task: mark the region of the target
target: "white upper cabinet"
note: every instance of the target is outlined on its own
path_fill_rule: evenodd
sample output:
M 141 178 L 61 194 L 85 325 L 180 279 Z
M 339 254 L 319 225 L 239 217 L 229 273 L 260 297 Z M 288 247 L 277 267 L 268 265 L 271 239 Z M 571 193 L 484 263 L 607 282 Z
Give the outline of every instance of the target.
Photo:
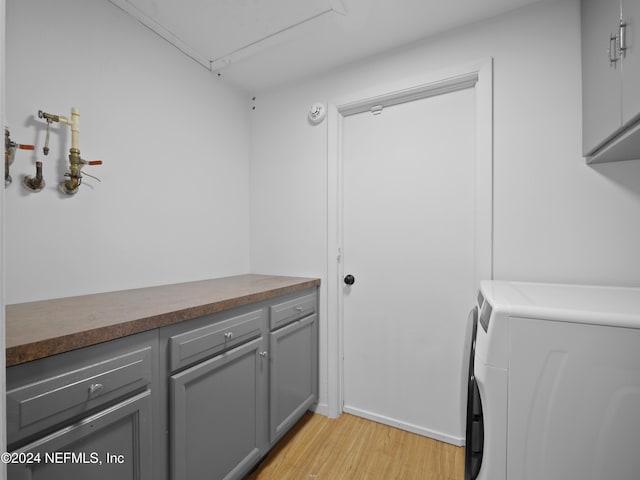
M 640 63 L 639 40 L 637 36 L 637 23 L 640 19 L 640 0 L 582 0 L 582 69 L 583 91 L 583 153 L 589 163 L 636 159 L 640 159 Z
M 622 62 L 622 84 L 623 100 L 622 107 L 624 124 L 640 119 L 640 42 L 638 26 L 640 22 L 640 0 L 622 0 L 621 5 L 622 19 L 624 23 L 623 31 L 624 37 L 622 40 L 625 50 Z

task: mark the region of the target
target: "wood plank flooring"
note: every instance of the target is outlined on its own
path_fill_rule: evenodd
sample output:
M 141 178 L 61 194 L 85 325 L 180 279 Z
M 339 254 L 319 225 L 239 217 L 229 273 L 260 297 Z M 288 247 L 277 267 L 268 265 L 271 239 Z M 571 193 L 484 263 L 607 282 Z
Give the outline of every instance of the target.
M 308 479 L 327 480 L 464 480 L 464 449 L 347 414 L 335 420 L 309 412 L 272 450 L 245 480 L 304 480 Z

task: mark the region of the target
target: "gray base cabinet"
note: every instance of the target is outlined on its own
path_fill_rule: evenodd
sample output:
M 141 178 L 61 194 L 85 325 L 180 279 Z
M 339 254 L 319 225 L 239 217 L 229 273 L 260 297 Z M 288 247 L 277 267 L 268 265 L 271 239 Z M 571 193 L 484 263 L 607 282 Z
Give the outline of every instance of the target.
M 11 367 L 7 371 L 7 441 L 12 461 L 7 464 L 8 480 L 73 480 L 77 479 L 106 480 L 154 480 L 153 437 L 154 412 L 157 399 L 154 388 L 157 384 L 158 333 L 153 331 L 69 352 Z
M 318 289 L 313 288 L 268 299 L 157 329 L 10 367 L 7 371 L 7 443 L 14 462 L 8 464 L 8 480 L 241 480 L 318 398 Z
M 270 353 L 271 357 L 270 372 L 270 440 L 273 444 L 286 433 L 311 406 L 317 399 L 318 391 L 317 366 L 317 315 L 313 314 L 303 319 L 295 322 L 270 333 Z
M 267 358 L 262 354 L 264 345 L 261 337 L 172 376 L 171 383 L 172 478 L 176 480 L 225 479 L 239 478 L 257 462 L 265 451 L 266 395 Z
M 164 329 L 160 339 L 167 337 L 166 368 L 170 378 L 169 399 L 170 420 L 169 424 L 171 480 L 238 480 L 243 478 L 250 470 L 318 399 L 318 307 L 317 290 L 313 289 L 279 297 Z
M 125 401 L 53 433 L 41 439 L 12 452 L 16 462 L 8 465 L 8 479 L 13 480 L 68 480 L 77 479 L 106 480 L 152 480 L 152 445 L 150 424 L 151 412 L 150 392 L 148 390 Z

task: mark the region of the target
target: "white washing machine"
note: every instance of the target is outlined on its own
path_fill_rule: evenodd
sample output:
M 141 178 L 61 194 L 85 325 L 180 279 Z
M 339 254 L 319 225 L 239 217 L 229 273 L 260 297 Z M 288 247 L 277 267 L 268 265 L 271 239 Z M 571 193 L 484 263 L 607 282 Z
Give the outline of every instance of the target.
M 475 325 L 470 357 L 465 476 L 465 480 L 640 480 L 640 288 L 624 288 L 490 281 L 483 281 L 480 286 L 477 305 L 471 312 L 470 321 Z

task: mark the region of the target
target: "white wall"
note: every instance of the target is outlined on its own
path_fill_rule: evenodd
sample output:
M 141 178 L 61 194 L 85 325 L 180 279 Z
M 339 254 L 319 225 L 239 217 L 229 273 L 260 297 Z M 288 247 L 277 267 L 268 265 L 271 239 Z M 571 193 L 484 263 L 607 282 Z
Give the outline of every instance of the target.
M 6 299 L 8 303 L 229 275 L 249 271 L 322 277 L 322 302 L 327 300 L 327 123 L 312 127 L 305 119 L 309 105 L 318 100 L 328 101 L 433 71 L 489 57 L 494 57 L 494 229 L 494 266 L 495 278 L 628 285 L 640 285 L 640 214 L 640 161 L 588 167 L 580 156 L 581 131 L 579 0 L 544 3 L 424 41 L 302 83 L 258 93 L 253 113 L 243 94 L 230 88 L 104 0 L 8 0 L 7 9 L 6 120 L 16 141 L 43 146 L 45 123 L 33 117 L 39 109 L 68 116 L 71 105 L 79 107 L 82 117 L 80 146 L 84 159 L 104 159 L 104 166 L 85 168 L 103 182 L 87 178 L 76 197 L 65 197 L 55 189 L 66 168 L 69 130 L 55 124 L 51 140 L 52 153 L 45 159 L 46 190 L 32 195 L 20 185 L 23 174 L 33 174 L 35 155 L 20 151 L 12 168 L 14 184 L 5 192 L 6 251 Z M 321 310 L 321 403 L 327 400 L 327 308 Z
M 7 303 L 180 282 L 249 272 L 249 97 L 229 87 L 106 0 L 8 0 L 7 5 L 7 121 L 15 142 L 37 144 L 37 153 L 18 152 L 12 169 L 13 183 L 6 191 Z M 78 194 L 70 198 L 56 189 L 67 168 L 70 128 L 53 123 L 49 157 L 42 156 L 45 122 L 37 118 L 38 110 L 69 116 L 72 105 L 79 108 L 81 116 L 80 148 L 83 159 L 103 159 L 103 166 L 85 167 L 83 171 L 101 178 L 100 183 L 86 176 Z M 35 174 L 35 159 L 44 159 L 45 191 L 30 194 L 22 185 L 23 174 Z
M 309 106 L 316 101 L 329 101 L 393 84 L 400 78 L 408 78 L 493 56 L 494 60 L 494 278 L 503 279 L 627 285 L 640 285 L 640 221 L 640 161 L 591 167 L 581 158 L 581 96 L 579 0 L 563 0 L 539 4 L 394 51 L 305 82 L 258 93 L 252 122 L 251 199 L 251 263 L 253 272 L 309 273 L 323 278 L 322 296 L 326 302 L 327 188 L 327 123 L 312 127 L 305 119 Z M 323 304 L 321 322 L 321 364 L 327 365 L 327 308 Z M 321 370 L 321 402 L 327 402 L 328 378 L 326 369 Z M 451 359 L 460 357 L 461 342 L 451 346 Z M 463 424 L 451 425 L 451 436 L 463 434 Z M 431 406 L 459 410 L 456 404 Z
M 4 123 L 5 113 L 5 98 L 4 94 L 5 84 L 5 0 L 0 0 L 0 123 Z M 5 281 L 4 224 L 0 219 L 0 345 L 5 345 Z M 6 373 L 5 369 L 6 359 L 5 355 L 0 358 L 0 452 L 6 451 L 6 429 L 5 425 L 6 413 Z M 4 204 L 5 202 L 4 191 L 0 192 L 0 218 L 4 218 Z M 6 480 L 6 464 L 0 465 L 0 480 Z

